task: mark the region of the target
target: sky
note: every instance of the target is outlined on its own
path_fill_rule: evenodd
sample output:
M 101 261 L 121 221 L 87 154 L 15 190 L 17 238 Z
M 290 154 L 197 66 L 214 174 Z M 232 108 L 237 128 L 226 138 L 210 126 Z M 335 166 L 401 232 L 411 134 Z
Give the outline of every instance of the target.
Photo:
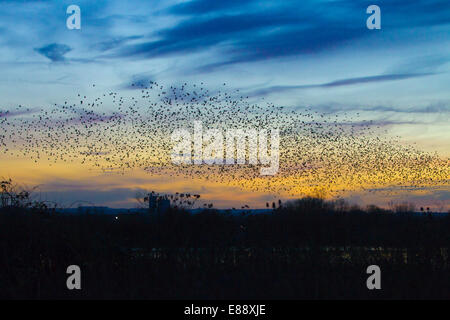
M 203 83 L 210 91 L 218 90 L 225 82 L 229 90 L 239 89 L 255 101 L 262 98 L 276 105 L 301 110 L 308 108 L 328 115 L 355 114 L 386 129 L 389 135 L 441 158 L 447 174 L 450 151 L 450 3 L 445 0 L 411 1 L 407 0 L 373 1 L 336 0 L 332 1 L 237 1 L 195 0 L 191 1 L 51 0 L 4 0 L 0 7 L 0 116 L 20 119 L 30 114 L 13 111 L 17 105 L 27 106 L 30 110 L 45 109 L 81 94 L 94 95 L 112 91 L 133 92 L 133 84 L 143 84 L 153 81 L 169 86 L 179 86 L 183 83 Z M 219 207 L 239 206 L 245 203 L 257 208 L 278 197 L 295 197 L 295 193 L 288 195 L 244 189 L 241 183 L 230 184 L 145 173 L 136 169 L 123 175 L 103 174 L 79 164 L 58 163 L 52 167 L 32 161 L 24 155 L 18 159 L 0 155 L 0 176 L 9 177 L 28 185 L 39 185 L 39 197 L 68 205 L 82 199 L 92 204 L 116 207 L 133 207 L 136 193 L 155 189 L 161 192 L 197 192 Z M 361 204 L 374 203 L 386 206 L 389 201 L 411 201 L 438 208 L 450 208 L 450 191 L 448 181 L 415 191 L 406 189 L 396 195 L 382 196 L 355 189 L 345 195 L 347 199 Z M 81 30 L 70 30 L 66 27 L 67 7 L 73 4 L 81 8 Z M 381 8 L 381 30 L 368 30 L 366 8 L 374 3 Z

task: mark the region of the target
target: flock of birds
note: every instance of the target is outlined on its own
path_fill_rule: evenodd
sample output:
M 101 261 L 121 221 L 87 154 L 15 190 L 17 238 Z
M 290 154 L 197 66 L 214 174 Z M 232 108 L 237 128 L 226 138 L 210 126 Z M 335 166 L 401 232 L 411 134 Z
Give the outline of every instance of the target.
M 224 83 L 223 89 L 211 91 L 202 84 L 198 85 L 164 86 L 156 82 L 150 82 L 146 85 L 134 84 L 132 91 L 103 93 L 92 97 L 78 93 L 73 99 L 39 109 L 18 106 L 10 111 L 0 111 L 0 155 L 29 159 L 41 165 L 51 165 L 59 162 L 85 164 L 89 170 L 95 169 L 106 173 L 115 172 L 123 174 L 130 170 L 142 169 L 151 174 L 203 179 L 247 189 L 290 196 L 318 195 L 339 196 L 354 190 L 387 190 L 392 187 L 417 188 L 448 185 L 450 174 L 449 160 L 399 143 L 397 138 L 384 133 L 383 128 L 370 121 L 360 121 L 358 114 L 342 113 L 337 115 L 321 113 L 310 108 L 301 109 L 277 106 L 262 99 L 255 102 L 237 90 L 228 90 Z M 172 143 L 170 137 L 172 132 L 179 128 L 192 128 L 194 120 L 202 120 L 204 129 L 280 129 L 280 140 L 279 173 L 273 176 L 260 176 L 260 165 L 174 165 L 171 161 Z

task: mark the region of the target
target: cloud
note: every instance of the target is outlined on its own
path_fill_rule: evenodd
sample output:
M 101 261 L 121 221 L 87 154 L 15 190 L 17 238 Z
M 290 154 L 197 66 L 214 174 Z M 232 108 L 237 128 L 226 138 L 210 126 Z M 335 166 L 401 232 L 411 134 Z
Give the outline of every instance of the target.
M 321 87 L 332 87 L 352 85 L 357 84 L 361 84 L 373 82 L 379 82 L 408 79 L 432 75 L 434 73 L 418 73 L 414 74 L 390 74 L 374 76 L 362 77 L 344 79 L 338 80 L 323 84 L 317 86 Z
M 450 62 L 450 56 L 434 55 L 428 55 L 426 56 L 422 56 L 407 60 L 389 69 L 388 68 L 388 72 L 397 73 L 426 73 L 437 72 L 441 67 Z
M 148 87 L 151 83 L 155 81 L 153 76 L 148 74 L 136 74 L 138 75 L 133 75 L 132 78 L 121 86 L 122 89 L 129 89 L 140 90 L 143 88 Z
M 136 35 L 132 36 L 122 37 L 117 37 L 104 41 L 99 42 L 93 45 L 93 48 L 102 51 L 106 51 L 114 49 L 119 47 L 130 41 L 137 40 L 138 40 L 144 37 L 141 35 Z
M 325 1 L 298 0 L 272 1 L 267 0 L 242 2 L 237 0 L 220 1 L 198 0 L 180 2 L 159 10 L 166 3 L 158 2 L 150 7 L 159 9 L 143 16 L 141 9 L 146 9 L 149 5 L 144 1 L 137 1 L 136 10 L 131 9 L 124 13 L 119 1 L 79 1 L 83 11 L 83 23 L 86 27 L 83 32 L 83 40 L 76 44 L 79 50 L 91 48 L 108 53 L 107 57 L 116 59 L 131 58 L 151 59 L 173 55 L 185 55 L 197 52 L 204 52 L 212 48 L 221 50 L 203 60 L 204 66 L 197 67 L 197 71 L 204 72 L 223 66 L 245 62 L 308 54 L 337 49 L 361 37 L 374 35 L 365 26 L 366 15 L 365 10 L 371 1 L 358 2 L 347 0 Z M 401 29 L 403 31 L 417 27 L 433 25 L 443 25 L 450 22 L 450 17 L 444 13 L 449 6 L 448 1 L 438 0 L 418 1 L 394 0 L 386 1 L 380 0 L 377 4 L 382 8 L 383 26 L 391 32 L 383 34 L 382 40 L 389 41 L 392 34 Z M 32 30 L 26 40 L 29 42 L 49 35 L 55 43 L 35 50 L 54 62 L 65 61 L 65 56 L 72 48 L 57 43 L 67 36 L 65 28 L 55 29 L 55 22 L 48 17 L 58 14 L 57 8 L 52 6 L 50 1 L 40 1 L 35 5 L 30 0 L 29 10 L 33 10 Z M 8 28 L 6 38 L 10 49 L 12 42 L 22 38 L 14 35 L 12 29 Z M 413 35 L 409 32 L 401 39 L 407 41 L 414 40 Z M 145 35 L 133 35 L 137 30 L 151 31 Z M 27 24 L 19 14 L 13 17 L 22 23 Z M 0 20 L 8 16 L 0 14 Z M 50 30 L 62 30 L 51 34 Z M 94 61 L 85 56 L 87 62 Z M 16 45 L 25 46 L 23 41 Z M 42 20 L 51 21 L 43 24 Z M 375 41 L 381 41 L 379 36 Z
M 423 105 L 401 106 L 385 105 L 377 105 L 367 106 L 357 105 L 353 105 L 338 103 L 327 103 L 314 106 L 314 109 L 318 109 L 325 113 L 333 113 L 347 111 L 345 112 L 352 111 L 379 112 L 383 112 L 406 113 L 410 114 L 413 113 L 423 113 L 427 114 L 436 113 L 450 113 L 450 101 L 442 101 Z M 305 107 L 299 107 L 295 109 L 302 109 Z
M 40 110 L 36 108 L 32 108 L 34 109 L 21 110 L 15 111 L 0 111 L 0 118 L 5 118 L 21 116 L 32 114 L 39 112 Z
M 225 11 L 228 9 L 245 6 L 253 1 L 248 1 L 244 2 L 240 0 L 215 1 L 205 0 L 195 0 L 191 1 L 179 3 L 169 8 L 167 11 L 172 14 L 189 15 L 194 15 L 203 14 L 220 11 L 221 12 Z
M 273 93 L 278 93 L 293 90 L 303 89 L 318 88 L 329 88 L 362 84 L 382 82 L 408 79 L 427 76 L 434 75 L 434 73 L 417 73 L 415 74 L 388 74 L 372 76 L 360 77 L 341 79 L 325 83 L 319 84 L 296 85 L 286 86 L 274 86 L 258 90 L 251 93 L 252 96 L 256 96 L 265 95 Z
M 36 48 L 35 51 L 46 57 L 52 61 L 53 62 L 60 62 L 65 61 L 65 55 L 73 49 L 64 44 L 53 43 L 53 44 L 48 45 L 41 48 Z
M 160 30 L 155 34 L 159 39 L 138 44 L 126 46 L 119 51 L 116 57 L 129 57 L 133 56 L 150 57 L 158 57 L 170 54 L 202 50 L 225 41 L 232 41 L 239 37 L 245 36 L 245 32 L 257 32 L 267 28 L 298 23 L 299 17 L 295 14 L 280 12 L 272 12 L 268 13 L 258 13 L 250 14 L 228 15 L 212 18 L 201 19 L 197 18 L 188 20 L 180 23 L 174 27 Z
M 349 28 L 341 26 L 331 25 L 324 22 L 325 26 L 315 26 L 308 25 L 293 27 L 281 28 L 282 30 L 261 35 L 245 37 L 240 37 L 229 51 L 230 57 L 221 61 L 199 67 L 198 70 L 205 72 L 213 71 L 217 68 L 243 62 L 256 62 L 264 60 L 294 56 L 317 54 L 324 51 L 333 50 L 352 40 L 360 38 L 366 34 L 366 30 Z
M 342 47 L 352 40 L 371 35 L 365 26 L 366 15 L 365 10 L 371 3 L 357 3 L 348 0 L 332 1 L 285 1 L 281 3 L 270 1 L 263 1 L 257 5 L 253 2 L 247 3 L 244 7 L 237 1 L 214 2 L 203 0 L 195 0 L 174 5 L 166 9 L 167 13 L 184 15 L 188 17 L 170 28 L 159 30 L 153 34 L 159 39 L 124 48 L 116 57 L 137 56 L 145 59 L 164 56 L 170 54 L 184 54 L 204 50 L 222 44 L 228 49 L 212 59 L 220 60 L 197 68 L 201 72 L 210 71 L 222 66 L 251 61 L 257 61 L 288 56 L 308 54 Z M 450 22 L 450 18 L 437 9 L 448 7 L 448 1 L 417 1 L 413 3 L 405 0 L 395 0 L 391 1 L 381 1 L 377 4 L 383 9 L 383 23 L 392 33 L 402 29 L 435 25 L 443 25 Z M 405 35 L 405 41 L 412 35 Z M 423 11 L 427 13 L 424 19 Z

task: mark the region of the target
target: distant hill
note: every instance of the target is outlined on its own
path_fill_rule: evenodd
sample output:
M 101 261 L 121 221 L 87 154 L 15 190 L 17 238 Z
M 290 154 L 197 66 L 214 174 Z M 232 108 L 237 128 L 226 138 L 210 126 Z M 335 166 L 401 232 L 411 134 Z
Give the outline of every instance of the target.
M 103 206 L 84 206 L 76 208 L 61 208 L 56 210 L 61 213 L 74 214 L 112 214 L 110 215 L 119 214 L 125 214 L 148 213 L 148 209 L 144 208 L 111 208 Z M 216 211 L 223 214 L 241 215 L 244 214 L 268 214 L 272 213 L 273 209 L 213 209 Z M 195 214 L 202 212 L 205 210 L 210 210 L 212 209 L 197 208 L 195 209 L 187 209 L 188 212 Z
M 102 206 L 83 206 L 76 208 L 61 208 L 56 210 L 61 213 L 74 214 L 112 214 L 110 215 L 119 214 L 133 214 L 140 213 L 144 214 L 149 212 L 147 208 L 113 208 Z M 212 209 L 223 214 L 242 215 L 265 214 L 269 214 L 273 212 L 273 209 Z M 188 209 L 185 210 L 193 214 L 197 214 L 202 212 L 205 210 L 211 210 L 211 209 L 197 208 L 195 209 Z M 436 216 L 445 216 L 449 214 L 446 212 L 432 212 L 431 215 Z M 416 215 L 427 215 L 428 213 L 419 211 L 414 213 Z

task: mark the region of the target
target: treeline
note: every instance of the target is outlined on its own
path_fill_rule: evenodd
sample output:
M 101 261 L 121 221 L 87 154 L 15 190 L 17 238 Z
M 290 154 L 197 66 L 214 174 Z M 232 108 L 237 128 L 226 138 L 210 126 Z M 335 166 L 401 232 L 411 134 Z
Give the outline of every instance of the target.
M 240 246 L 244 247 L 309 246 L 333 246 L 337 247 L 356 246 L 418 248 L 423 247 L 450 247 L 450 215 L 418 214 L 414 212 L 403 211 L 395 212 L 371 206 L 365 210 L 339 202 L 326 201 L 314 198 L 304 198 L 279 207 L 270 213 L 252 215 L 250 210 L 237 215 L 232 213 L 206 209 L 198 213 L 192 214 L 187 210 L 171 208 L 163 214 L 121 214 L 117 215 L 97 214 L 62 214 L 57 211 L 41 211 L 20 209 L 4 209 L 0 219 L 5 221 L 1 226 L 9 226 L 15 221 L 20 224 L 20 228 L 31 228 L 22 234 L 25 238 L 41 229 L 42 237 L 63 237 L 62 241 L 76 242 L 103 243 L 120 247 L 193 247 L 198 248 Z M 16 232 L 15 228 L 6 228 L 5 233 Z
M 450 220 L 448 216 L 417 215 L 411 212 L 393 212 L 372 207 L 367 210 L 348 206 L 342 202 L 330 202 L 319 199 L 306 198 L 282 206 L 268 214 L 244 214 L 236 215 L 210 210 L 192 214 L 181 209 L 172 209 L 160 215 L 138 214 L 107 215 L 103 214 L 60 214 L 57 210 L 16 208 L 11 207 L 0 209 L 0 298 L 147 298 L 156 299 L 177 298 L 184 299 L 291 298 L 450 298 L 449 260 L 450 234 Z M 380 265 L 383 273 L 383 290 L 376 292 L 367 291 L 365 270 L 370 263 Z M 83 272 L 83 290 L 70 292 L 66 287 L 66 267 L 74 264 L 80 266 Z

